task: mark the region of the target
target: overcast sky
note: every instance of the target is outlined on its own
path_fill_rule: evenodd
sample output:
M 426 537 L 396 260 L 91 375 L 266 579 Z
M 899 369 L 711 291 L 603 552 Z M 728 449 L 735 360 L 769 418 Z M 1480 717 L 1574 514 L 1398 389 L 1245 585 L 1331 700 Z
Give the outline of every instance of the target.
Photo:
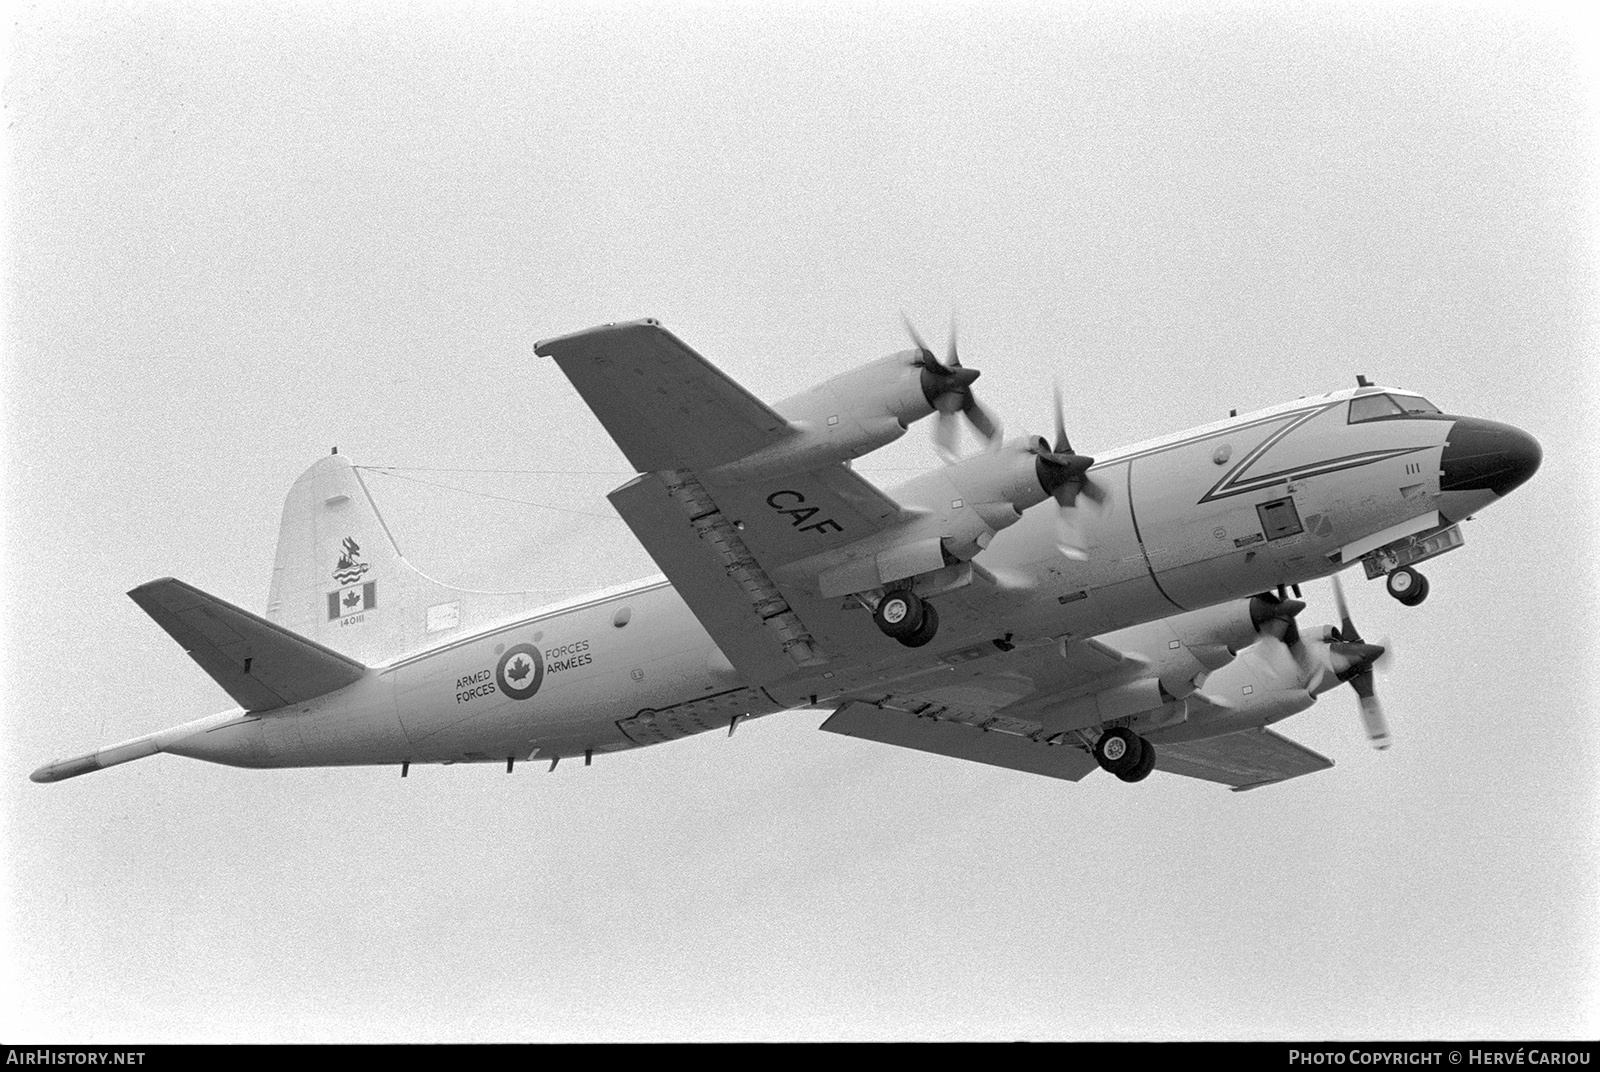
M 1213 5 L 736 5 L 45 4 L 12 12 L 5 79 L 4 672 L 0 756 L 0 1037 L 19 1042 L 946 1038 L 1594 1037 L 1600 1033 L 1600 682 L 1595 671 L 1596 151 L 1592 32 L 1569 8 Z M 123 593 L 170 574 L 252 609 L 264 606 L 282 497 L 298 473 L 335 445 L 359 465 L 406 468 L 368 481 L 407 557 L 452 584 L 549 589 L 551 599 L 654 572 L 603 496 L 630 475 L 621 456 L 535 339 L 649 315 L 770 400 L 902 346 L 902 309 L 938 341 L 954 311 L 981 396 L 1015 430 L 1048 428 L 1051 376 L 1063 379 L 1073 443 L 1087 454 L 1370 377 L 1536 434 L 1546 454 L 1536 479 L 1465 527 L 1467 547 L 1428 565 L 1431 599 L 1408 610 L 1353 576 L 1350 601 L 1364 635 L 1391 635 L 1398 658 L 1380 682 L 1396 744 L 1373 753 L 1347 689 L 1277 728 L 1337 761 L 1332 770 L 1244 795 L 1159 773 L 1134 786 L 1097 774 L 1075 785 L 820 733 L 806 712 L 558 769 L 473 766 L 249 772 L 164 755 L 54 786 L 26 780 L 35 766 L 231 706 L 226 696 Z M 886 483 L 934 461 L 922 426 L 862 466 Z M 1334 617 L 1324 583 L 1302 622 Z

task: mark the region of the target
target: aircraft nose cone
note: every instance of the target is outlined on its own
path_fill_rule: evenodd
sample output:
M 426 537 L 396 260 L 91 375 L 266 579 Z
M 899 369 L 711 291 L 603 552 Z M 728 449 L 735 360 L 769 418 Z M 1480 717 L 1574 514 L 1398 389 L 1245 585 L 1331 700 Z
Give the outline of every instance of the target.
M 1442 456 L 1441 491 L 1487 490 L 1498 496 L 1504 496 L 1528 480 L 1537 471 L 1542 459 L 1542 450 L 1537 440 L 1527 433 L 1513 426 L 1476 418 L 1457 418 L 1448 437 Z

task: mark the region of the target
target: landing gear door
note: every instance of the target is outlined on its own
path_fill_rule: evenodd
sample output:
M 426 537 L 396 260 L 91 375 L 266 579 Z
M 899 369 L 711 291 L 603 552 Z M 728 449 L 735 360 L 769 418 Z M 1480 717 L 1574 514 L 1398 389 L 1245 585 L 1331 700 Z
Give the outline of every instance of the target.
M 1393 542 L 1366 554 L 1361 560 L 1368 579 L 1376 579 L 1399 569 L 1440 555 L 1464 545 L 1464 538 L 1457 524 L 1451 524 Z

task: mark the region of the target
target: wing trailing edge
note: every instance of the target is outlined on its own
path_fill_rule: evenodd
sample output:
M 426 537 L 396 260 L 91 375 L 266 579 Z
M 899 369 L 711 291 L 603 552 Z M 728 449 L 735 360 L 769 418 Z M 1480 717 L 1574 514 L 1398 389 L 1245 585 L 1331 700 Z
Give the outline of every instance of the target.
M 990 731 L 957 722 L 920 717 L 913 713 L 851 701 L 839 709 L 819 727 L 826 731 L 935 754 L 1075 782 L 1097 769 L 1097 763 L 1087 752 L 1068 744 L 1049 744 L 1003 732 Z

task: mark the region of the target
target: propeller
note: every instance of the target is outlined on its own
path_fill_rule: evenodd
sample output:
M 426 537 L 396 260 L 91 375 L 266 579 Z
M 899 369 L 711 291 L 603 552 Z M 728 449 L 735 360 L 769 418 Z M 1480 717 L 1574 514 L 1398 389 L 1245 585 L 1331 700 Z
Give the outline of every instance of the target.
M 1376 749 L 1387 749 L 1391 742 L 1382 706 L 1376 695 L 1373 668 L 1387 653 L 1389 647 L 1364 643 L 1351 617 L 1338 575 L 1331 578 L 1337 609 L 1341 620 L 1340 625 L 1331 635 L 1329 647 L 1336 674 L 1340 681 L 1349 683 L 1358 695 L 1361 714 L 1369 740 Z
M 1106 486 L 1088 475 L 1096 459 L 1073 452 L 1066 432 L 1061 388 L 1058 381 L 1054 386 L 1055 426 L 1055 442 L 1052 446 L 1041 437 L 1028 449 L 1036 456 L 1035 470 L 1040 484 L 1057 502 L 1057 545 L 1064 555 L 1079 560 L 1087 559 L 1087 544 L 1077 510 L 1079 495 L 1097 507 L 1102 507 L 1110 496 Z
M 1284 679 L 1307 678 L 1304 689 L 1314 695 L 1346 682 L 1357 692 L 1366 733 L 1376 749 L 1388 748 L 1390 740 L 1382 707 L 1375 693 L 1373 668 L 1385 666 L 1389 660 L 1389 643 L 1371 644 L 1362 639 L 1352 619 L 1339 581 L 1336 575 L 1332 579 L 1340 626 L 1323 628 L 1315 637 L 1315 651 L 1304 645 L 1295 618 L 1307 604 L 1269 591 L 1251 598 L 1248 612 L 1259 636 L 1260 653 Z
M 1303 668 L 1300 631 L 1294 618 L 1306 608 L 1305 602 L 1266 592 L 1252 598 L 1248 606 L 1251 620 L 1259 636 L 1263 653 L 1277 671 L 1286 678 L 1298 678 Z M 1316 680 L 1307 688 L 1314 692 Z
M 923 341 L 908 317 L 902 314 L 904 325 L 917 351 L 921 370 L 920 383 L 925 398 L 936 412 L 933 436 L 937 450 L 947 460 L 954 459 L 959 428 L 958 414 L 965 418 L 976 434 L 992 447 L 1000 442 L 1002 431 L 1000 422 L 976 400 L 970 385 L 981 375 L 978 370 L 963 367 L 959 361 L 955 323 L 952 319 L 948 348 L 948 361 L 941 364 Z

